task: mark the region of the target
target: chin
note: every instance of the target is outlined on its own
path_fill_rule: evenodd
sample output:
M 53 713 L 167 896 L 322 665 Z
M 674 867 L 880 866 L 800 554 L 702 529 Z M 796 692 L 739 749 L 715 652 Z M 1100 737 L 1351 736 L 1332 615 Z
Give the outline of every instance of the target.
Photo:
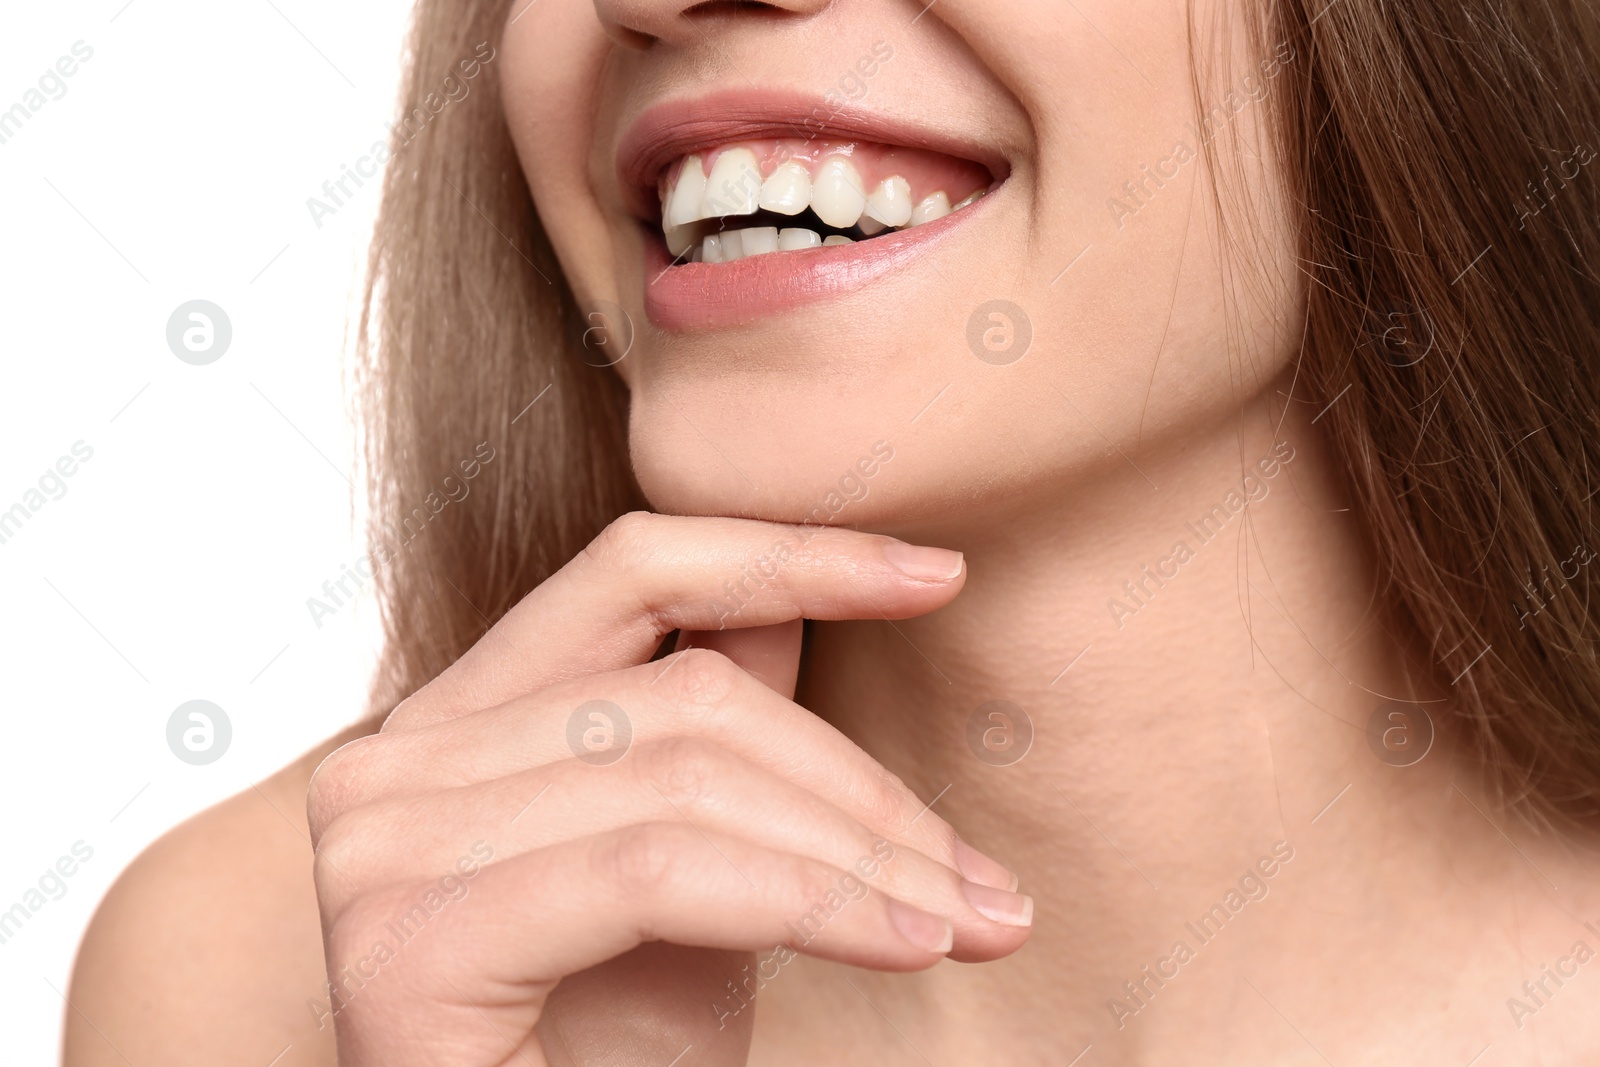
M 630 450 L 636 478 L 651 506 L 665 513 L 737 516 L 783 522 L 855 525 L 869 517 L 883 519 L 878 504 L 903 482 L 899 475 L 906 466 L 906 443 L 866 413 L 808 404 L 802 396 L 783 398 L 755 409 L 715 390 L 685 390 L 675 396 L 659 391 L 635 398 L 630 425 Z

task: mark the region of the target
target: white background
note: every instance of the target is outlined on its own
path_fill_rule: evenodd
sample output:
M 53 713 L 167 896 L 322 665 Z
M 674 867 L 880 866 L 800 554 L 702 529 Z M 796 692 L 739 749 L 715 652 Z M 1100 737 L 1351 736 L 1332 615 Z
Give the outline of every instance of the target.
M 186 817 L 260 780 L 359 715 L 377 638 L 371 591 L 315 626 L 305 601 L 359 556 L 343 351 L 378 193 L 375 180 L 317 229 L 305 201 L 384 136 L 392 116 L 408 5 L 402 0 L 331 4 L 312 0 L 106 0 L 83 4 L 10 4 L 0 43 L 0 111 L 16 103 L 79 40 L 94 54 L 0 151 L 3 253 L 0 257 L 0 512 L 12 507 L 80 439 L 94 454 L 0 551 L 0 644 L 5 732 L 0 767 L 5 832 L 0 855 L 0 912 L 15 904 L 79 840 L 94 854 L 0 951 L 5 1063 L 54 1062 L 72 957 L 91 912 L 119 871 L 151 841 Z M 218 303 L 232 322 L 232 346 L 209 366 L 181 363 L 166 345 L 167 318 L 192 298 Z M 167 718 L 190 699 L 214 701 L 232 720 L 229 750 L 208 767 L 181 763 L 166 745 Z

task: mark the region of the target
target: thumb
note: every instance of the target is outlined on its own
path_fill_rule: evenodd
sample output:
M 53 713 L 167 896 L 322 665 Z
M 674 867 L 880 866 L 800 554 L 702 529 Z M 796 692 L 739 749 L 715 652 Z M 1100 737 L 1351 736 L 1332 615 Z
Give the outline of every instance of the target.
M 681 631 L 675 646 L 675 652 L 690 648 L 705 648 L 719 652 L 782 696 L 792 699 L 796 687 L 804 624 L 803 618 L 764 626 L 725 630 Z

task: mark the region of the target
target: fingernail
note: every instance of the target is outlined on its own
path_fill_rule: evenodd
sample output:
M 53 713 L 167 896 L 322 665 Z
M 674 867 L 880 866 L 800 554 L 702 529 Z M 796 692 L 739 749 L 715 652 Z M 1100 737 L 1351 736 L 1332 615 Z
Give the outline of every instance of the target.
M 891 539 L 884 544 L 883 553 L 887 562 L 908 576 L 918 580 L 943 582 L 952 580 L 961 574 L 963 565 L 963 553 L 941 548 L 913 545 Z
M 971 906 L 986 917 L 999 924 L 1015 927 L 1029 927 L 1032 923 L 1034 906 L 1033 897 L 1002 890 L 968 881 L 963 881 L 961 888 Z
M 910 943 L 921 950 L 941 954 L 949 953 L 953 945 L 953 925 L 943 918 L 922 911 L 890 897 L 885 904 L 892 923 L 903 937 Z
M 1012 892 L 1018 887 L 1018 877 L 1004 866 L 957 838 L 953 848 L 956 865 L 961 874 L 967 879 L 978 884 Z

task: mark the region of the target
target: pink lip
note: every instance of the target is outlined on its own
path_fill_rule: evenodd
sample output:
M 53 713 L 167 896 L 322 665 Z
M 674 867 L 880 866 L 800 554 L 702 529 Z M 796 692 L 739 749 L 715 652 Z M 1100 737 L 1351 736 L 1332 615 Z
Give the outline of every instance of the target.
M 651 322 L 659 328 L 672 331 L 746 324 L 765 316 L 857 290 L 873 280 L 926 254 L 982 203 L 909 230 L 886 234 L 854 244 L 758 255 L 723 264 L 685 263 L 675 266 L 659 233 L 645 233 L 645 310 Z
M 722 92 L 703 98 L 670 101 L 650 109 L 630 127 L 617 148 L 617 173 L 630 210 L 650 226 L 644 236 L 645 310 L 652 323 L 664 330 L 685 330 L 743 324 L 811 302 L 850 292 L 926 253 L 981 206 L 982 202 L 932 223 L 849 245 L 759 255 L 727 264 L 684 263 L 674 267 L 659 231 L 655 181 L 666 165 L 694 151 L 737 140 L 797 135 L 838 140 L 853 139 L 925 149 L 985 164 L 1000 183 L 1010 173 L 1008 163 L 991 149 L 956 140 L 935 130 L 854 109 L 828 110 L 819 99 L 781 92 Z

